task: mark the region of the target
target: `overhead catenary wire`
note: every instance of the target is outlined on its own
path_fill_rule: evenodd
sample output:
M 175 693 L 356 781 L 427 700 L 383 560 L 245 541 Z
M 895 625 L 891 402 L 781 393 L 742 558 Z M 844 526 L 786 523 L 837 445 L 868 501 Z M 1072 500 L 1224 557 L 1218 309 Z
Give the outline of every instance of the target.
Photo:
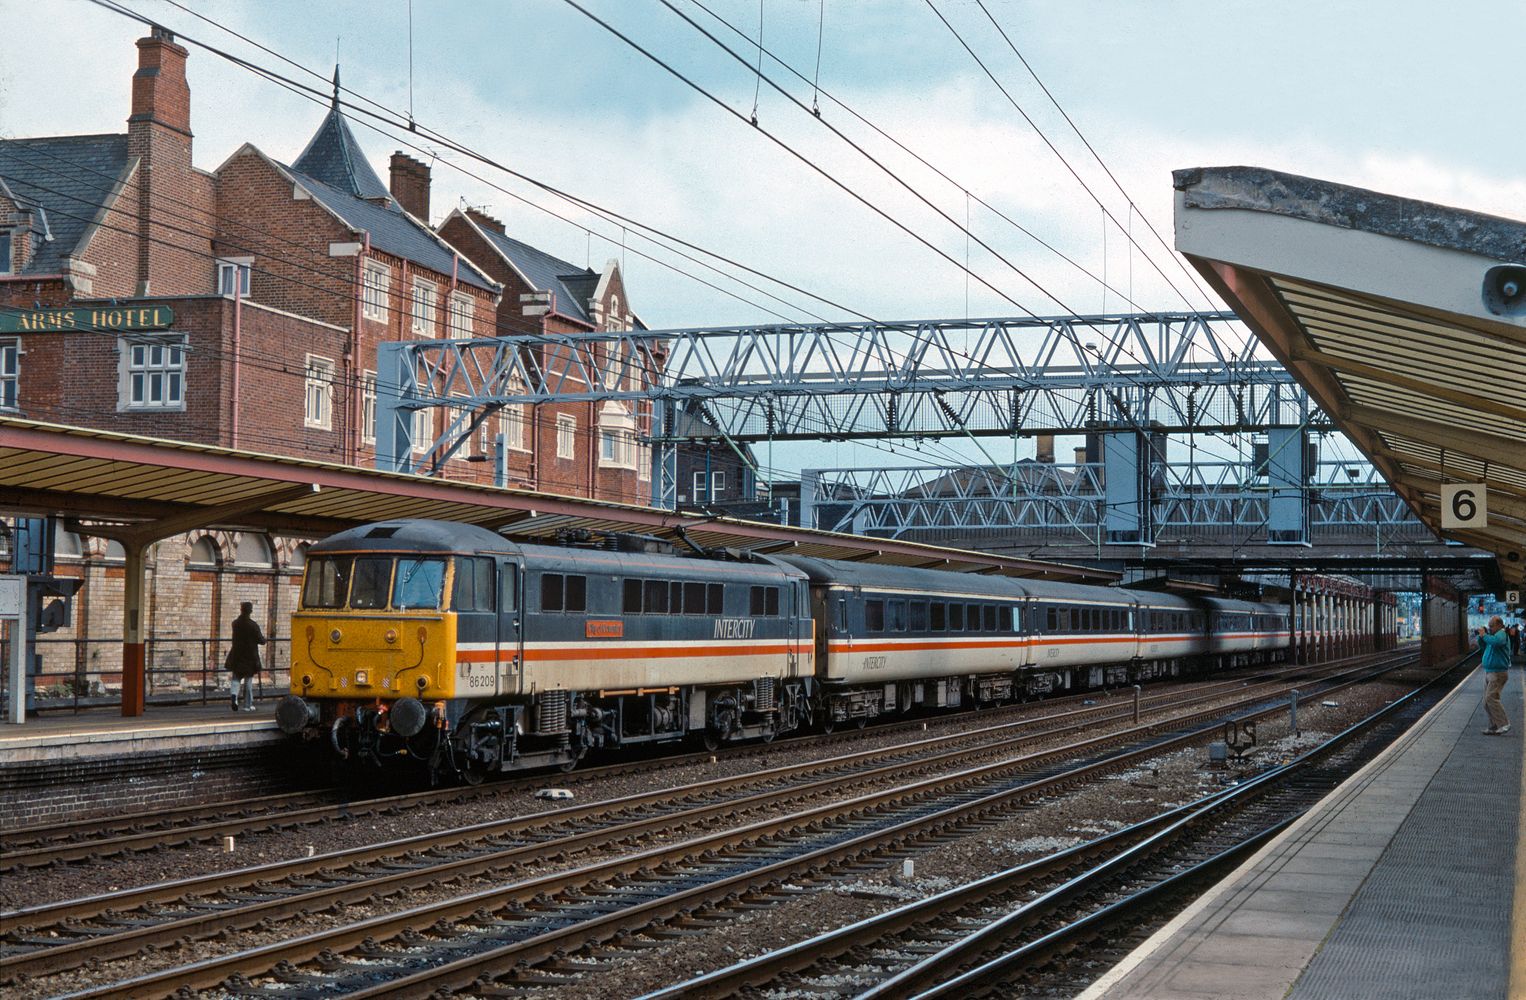
M 931 0 L 923 0 L 927 5 L 1018 113 L 1028 124 L 1114 225 L 1123 228 L 1104 203 L 1028 113 L 1016 100 L 976 52 Z M 1190 309 L 1194 308 L 1189 299 L 1164 271 L 1141 247 L 1141 253 L 1153 268 Z

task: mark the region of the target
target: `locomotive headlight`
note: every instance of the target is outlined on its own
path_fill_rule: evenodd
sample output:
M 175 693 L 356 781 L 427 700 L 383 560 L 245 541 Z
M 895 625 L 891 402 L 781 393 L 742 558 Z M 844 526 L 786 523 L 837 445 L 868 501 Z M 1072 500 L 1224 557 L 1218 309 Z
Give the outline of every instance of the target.
M 357 669 L 355 672 L 355 681 L 357 686 L 366 685 L 369 683 L 368 671 L 364 669 Z
M 301 678 L 301 683 L 304 688 L 310 687 L 314 681 L 310 674 L 304 674 Z
M 422 691 L 429 686 L 429 677 L 420 675 L 415 682 L 418 689 Z
M 389 644 L 395 644 L 398 637 L 396 630 L 390 628 L 385 632 L 384 637 L 385 641 Z
M 333 643 L 338 644 L 342 638 L 342 633 L 340 629 L 335 628 L 331 630 L 330 637 Z

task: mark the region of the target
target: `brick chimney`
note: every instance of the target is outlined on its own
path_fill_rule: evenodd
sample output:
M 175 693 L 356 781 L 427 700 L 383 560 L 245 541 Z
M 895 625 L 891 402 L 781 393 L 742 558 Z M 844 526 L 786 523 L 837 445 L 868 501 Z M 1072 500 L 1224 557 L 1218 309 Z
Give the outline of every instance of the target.
M 504 224 L 499 220 L 476 208 L 467 207 L 465 213 L 472 221 L 483 228 L 491 230 L 501 234 L 506 234 Z
M 190 93 L 186 75 L 187 49 L 177 44 L 172 33 L 156 25 L 148 38 L 138 39 L 139 65 L 132 79 L 131 113 L 128 119 L 128 153 L 138 159 L 135 196 L 138 219 L 138 295 L 206 293 L 212 290 L 213 270 L 210 262 L 213 194 L 208 177 L 193 175 L 190 121 Z M 185 233 L 184 229 L 207 230 L 204 236 Z
M 1036 462 L 1054 465 L 1055 459 L 1055 445 L 1054 434 L 1039 434 L 1036 439 Z
M 429 221 L 430 197 L 430 168 L 421 161 L 398 151 L 391 156 L 389 186 L 391 193 L 404 210 L 421 220 L 427 225 Z

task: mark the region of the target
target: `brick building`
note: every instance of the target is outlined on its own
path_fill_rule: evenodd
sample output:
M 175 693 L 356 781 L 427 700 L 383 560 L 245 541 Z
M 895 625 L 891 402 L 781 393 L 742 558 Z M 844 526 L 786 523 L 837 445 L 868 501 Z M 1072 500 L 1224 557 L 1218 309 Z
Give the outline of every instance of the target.
M 511 251 L 486 242 L 482 225 L 454 212 L 443 233 L 430 228 L 430 169 L 402 152 L 392 156 L 386 185 L 368 162 L 339 106 L 337 70 L 333 106 L 290 164 L 246 143 L 210 172 L 193 166 L 192 107 L 185 48 L 158 28 L 139 42 L 126 133 L 0 140 L 0 412 L 41 420 L 363 466 L 374 464 L 377 344 L 387 340 L 485 336 L 527 328 L 517 295 L 546 287 L 540 270 L 529 277 L 515 268 L 532 258 L 549 262 L 557 304 L 543 321 L 546 329 L 604 329 L 634 322 L 617 266 L 600 273 L 574 268 L 493 231 Z M 493 414 L 471 447 L 460 449 L 437 473 L 446 477 L 491 482 L 491 463 L 477 462 L 495 431 L 509 439 L 513 480 L 555 492 L 647 503 L 650 464 L 637 454 L 637 418 L 626 409 L 569 404 Z M 240 600 L 254 600 L 267 629 L 282 632 L 302 558 L 297 542 L 242 533 L 201 533 L 159 543 L 149 557 L 154 610 L 148 641 L 223 636 Z M 59 573 L 86 578 L 67 640 L 120 639 L 119 559 L 112 543 L 59 531 Z M 415 423 L 416 450 L 436 438 L 449 414 L 425 410 Z M 89 660 L 94 643 L 72 642 L 74 667 Z
M 630 503 L 650 503 L 652 463 L 650 449 L 640 439 L 650 432 L 651 412 L 623 401 L 552 403 L 513 408 L 509 441 L 510 478 L 537 488 Z M 646 329 L 631 309 L 619 265 L 612 259 L 598 272 L 566 262 L 507 235 L 502 222 L 476 209 L 453 210 L 439 227 L 441 235 L 481 264 L 504 289 L 496 320 L 504 332 L 568 334 Z M 650 384 L 653 375 L 645 361 L 629 356 L 613 357 L 598 347 L 602 368 L 633 390 Z M 565 354 L 548 345 L 537 348 L 536 363 L 550 378 L 577 390 L 585 385 Z

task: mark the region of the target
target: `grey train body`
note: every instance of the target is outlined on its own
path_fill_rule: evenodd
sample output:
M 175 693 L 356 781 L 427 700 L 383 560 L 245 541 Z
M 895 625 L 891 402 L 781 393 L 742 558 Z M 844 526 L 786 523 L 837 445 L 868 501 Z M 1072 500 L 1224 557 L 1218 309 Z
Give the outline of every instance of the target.
M 294 647 L 293 694 L 277 713 L 286 732 L 329 733 L 338 752 L 380 763 L 391 757 L 424 757 L 437 775 L 478 779 L 486 773 L 531 767 L 571 766 L 588 750 L 700 737 L 707 746 L 931 708 L 951 708 L 1119 685 L 1152 678 L 1281 660 L 1291 643 L 1287 606 L 809 558 L 721 553 L 676 554 L 640 540 L 614 539 L 605 548 L 518 544 L 479 527 L 443 522 L 402 520 L 352 529 L 311 546 L 302 607 L 293 618 L 293 636 L 305 627 L 309 647 L 353 622 L 398 616 L 387 638 L 416 627 L 421 648 L 436 619 L 454 621 L 453 648 L 440 654 L 439 680 L 419 680 L 418 698 L 392 687 L 366 700 L 353 688 L 323 690 Z M 364 554 L 393 555 L 392 597 L 321 591 L 323 568 L 353 559 L 357 575 Z M 404 565 L 415 567 L 425 555 L 451 567 L 424 625 L 416 606 L 397 606 Z

